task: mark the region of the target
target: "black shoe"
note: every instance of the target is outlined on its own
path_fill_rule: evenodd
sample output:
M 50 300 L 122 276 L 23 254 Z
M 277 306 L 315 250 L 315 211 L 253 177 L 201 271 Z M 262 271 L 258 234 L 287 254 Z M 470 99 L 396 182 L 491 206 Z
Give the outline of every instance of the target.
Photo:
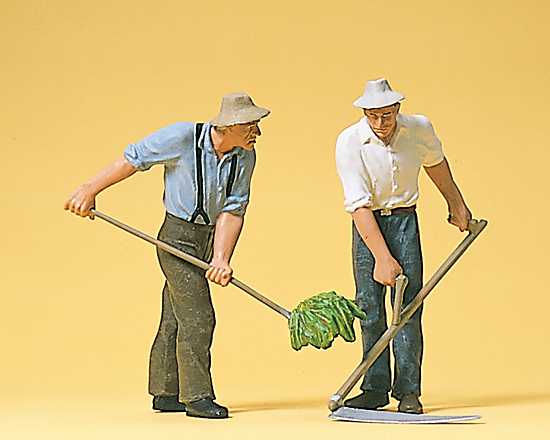
M 186 405 L 178 401 L 178 396 L 153 396 L 153 410 L 157 410 L 161 412 L 186 412 Z
M 371 410 L 383 407 L 389 404 L 389 398 L 387 393 L 378 392 L 374 391 L 363 391 L 363 393 L 353 398 L 349 399 L 344 402 L 344 406 L 361 409 L 371 409 Z
M 423 409 L 422 405 L 419 400 L 418 396 L 414 395 L 407 395 L 400 400 L 398 407 L 398 411 L 401 412 L 415 414 L 423 414 Z
M 219 419 L 228 417 L 228 409 L 215 403 L 211 398 L 205 398 L 188 404 L 187 403 L 186 408 L 187 416 L 193 417 L 208 418 Z

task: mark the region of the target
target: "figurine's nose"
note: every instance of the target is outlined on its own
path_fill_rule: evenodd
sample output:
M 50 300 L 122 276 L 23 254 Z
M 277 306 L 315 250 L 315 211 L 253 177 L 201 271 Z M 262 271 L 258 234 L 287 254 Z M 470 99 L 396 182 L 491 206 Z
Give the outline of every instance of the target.
M 381 117 L 377 117 L 374 121 L 373 126 L 374 124 L 375 128 L 380 128 L 383 124 L 383 119 Z

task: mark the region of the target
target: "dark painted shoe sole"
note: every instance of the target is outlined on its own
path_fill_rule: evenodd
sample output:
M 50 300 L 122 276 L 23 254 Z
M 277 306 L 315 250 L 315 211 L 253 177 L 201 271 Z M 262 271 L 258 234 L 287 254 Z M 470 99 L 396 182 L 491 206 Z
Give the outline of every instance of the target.
M 188 411 L 187 411 L 186 414 L 189 417 L 201 418 L 214 419 L 225 419 L 229 417 L 229 414 L 213 415 L 214 414 L 196 413 Z

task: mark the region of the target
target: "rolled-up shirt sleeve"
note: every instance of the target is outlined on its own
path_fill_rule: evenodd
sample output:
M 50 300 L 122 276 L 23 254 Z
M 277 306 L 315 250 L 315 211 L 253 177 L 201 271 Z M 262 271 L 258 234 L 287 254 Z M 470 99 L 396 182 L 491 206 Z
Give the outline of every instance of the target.
M 225 200 L 222 212 L 228 212 L 235 215 L 241 216 L 245 215 L 250 197 L 251 178 L 256 164 L 256 154 L 254 150 L 248 151 L 242 150 L 243 154 L 238 156 L 238 163 L 234 182 L 229 195 Z
M 145 171 L 157 164 L 164 164 L 178 161 L 182 153 L 182 145 L 193 141 L 193 124 L 185 122 L 179 122 L 163 128 L 147 136 L 139 142 L 130 144 L 124 151 L 124 155 L 131 165 L 141 171 Z
M 358 139 L 353 139 L 357 136 L 348 130 L 344 130 L 338 137 L 336 144 L 336 153 L 335 151 L 337 171 L 342 183 L 345 199 L 344 203 L 346 211 L 351 213 L 362 207 L 371 207 L 373 197 L 371 187 L 371 183 L 365 171 L 359 147 L 361 144 Z
M 418 124 L 415 131 L 415 135 L 420 138 L 425 148 L 425 153 L 423 165 L 426 167 L 434 166 L 440 163 L 444 158 L 444 154 L 441 142 L 438 137 L 431 122 L 425 116 L 418 115 L 417 117 Z

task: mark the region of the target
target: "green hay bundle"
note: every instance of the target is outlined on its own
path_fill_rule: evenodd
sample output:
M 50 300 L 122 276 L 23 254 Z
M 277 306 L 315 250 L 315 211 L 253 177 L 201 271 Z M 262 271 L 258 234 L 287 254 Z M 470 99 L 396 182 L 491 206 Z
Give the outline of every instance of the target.
M 292 348 L 298 350 L 309 344 L 317 348 L 327 349 L 331 346 L 334 339 L 340 335 L 347 342 L 354 342 L 356 338 L 353 326 L 354 318 L 366 319 L 365 313 L 361 311 L 354 301 L 338 295 L 334 292 L 327 292 L 316 295 L 301 302 L 293 311 L 289 320 L 290 339 Z

